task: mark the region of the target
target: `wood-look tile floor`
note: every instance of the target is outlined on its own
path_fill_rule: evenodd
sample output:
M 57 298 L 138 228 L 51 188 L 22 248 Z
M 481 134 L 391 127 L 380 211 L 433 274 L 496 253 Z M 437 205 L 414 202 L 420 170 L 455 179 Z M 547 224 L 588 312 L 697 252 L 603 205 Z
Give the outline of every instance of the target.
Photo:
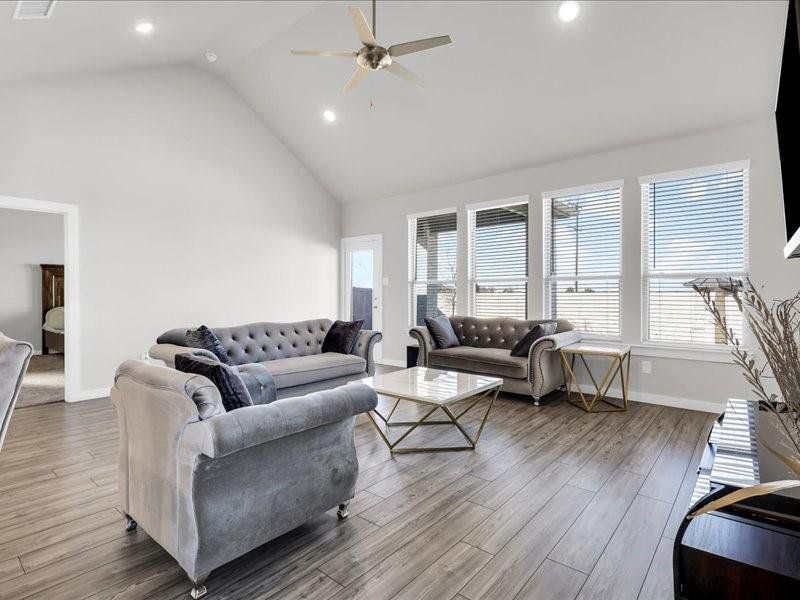
M 209 599 L 430 599 L 671 599 L 671 542 L 689 499 L 712 414 L 634 403 L 627 413 L 586 414 L 559 399 L 539 408 L 518 397 L 500 395 L 476 451 L 392 456 L 369 423 L 360 418 L 355 435 L 361 470 L 349 520 L 338 522 L 333 510 L 214 572 L 208 581 Z M 51 600 L 188 598 L 189 583 L 175 562 L 141 530 L 126 535 L 118 507 L 116 461 L 118 441 L 116 417 L 108 399 L 75 404 L 53 404 L 16 410 L 6 444 L 0 453 L 0 595 L 1 599 L 44 598 Z M 431 444 L 452 436 L 440 427 L 430 427 L 419 434 Z

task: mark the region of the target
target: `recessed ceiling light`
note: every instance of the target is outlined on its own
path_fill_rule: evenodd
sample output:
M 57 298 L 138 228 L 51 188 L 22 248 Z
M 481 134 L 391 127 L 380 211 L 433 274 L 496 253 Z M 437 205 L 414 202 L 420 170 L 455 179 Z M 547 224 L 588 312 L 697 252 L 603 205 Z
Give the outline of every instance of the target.
M 330 109 L 327 109 L 323 110 L 322 115 L 323 119 L 328 122 L 332 122 L 336 121 L 337 117 L 335 113 L 335 112 Z
M 139 22 L 135 27 L 136 31 L 141 34 L 148 34 L 152 33 L 154 29 L 154 25 L 150 22 Z
M 571 22 L 578 17 L 580 10 L 579 2 L 572 0 L 561 2 L 558 8 L 558 16 L 562 22 Z

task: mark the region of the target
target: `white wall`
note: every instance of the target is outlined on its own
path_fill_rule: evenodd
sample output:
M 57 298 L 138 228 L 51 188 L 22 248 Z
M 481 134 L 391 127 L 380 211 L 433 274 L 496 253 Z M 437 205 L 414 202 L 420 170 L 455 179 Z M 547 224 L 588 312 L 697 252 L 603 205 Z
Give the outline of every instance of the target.
M 623 202 L 622 335 L 624 342 L 638 344 L 641 340 L 640 303 L 641 276 L 640 197 L 639 176 L 745 159 L 751 159 L 750 194 L 751 275 L 756 282 L 766 284 L 766 297 L 787 297 L 800 287 L 800 261 L 784 261 L 781 251 L 785 242 L 776 137 L 773 120 L 768 120 L 642 145 L 515 171 L 481 179 L 365 203 L 346 205 L 343 212 L 343 236 L 383 233 L 384 245 L 383 275 L 389 277 L 389 286 L 384 291 L 384 358 L 403 361 L 408 338 L 407 261 L 407 215 L 440 208 L 459 206 L 459 232 L 462 248 L 466 248 L 466 204 L 529 194 L 532 203 L 531 284 L 529 296 L 529 315 L 533 318 L 541 317 L 543 312 L 541 281 L 543 260 L 541 233 L 542 221 L 541 192 L 624 178 Z M 632 398 L 708 409 L 720 404 L 729 396 L 744 394 L 746 388 L 737 370 L 729 362 L 727 355 L 680 353 L 677 358 L 642 357 L 643 350 L 635 348 L 631 384 Z M 640 362 L 643 358 L 652 361 L 652 375 L 642 375 Z M 463 275 L 467 266 L 463 256 L 459 268 Z M 687 360 L 686 355 L 705 360 Z
M 42 303 L 41 298 L 41 273 L 40 264 L 63 264 L 64 256 L 63 216 L 0 208 L 0 331 L 11 337 L 32 343 L 36 352 L 41 352 Z
M 193 67 L 163 67 L 24 83 L 2 88 L 0 102 L 0 194 L 74 204 L 79 206 L 80 242 L 81 369 L 79 383 L 81 390 L 101 390 L 112 384 L 114 371 L 123 360 L 140 356 L 164 329 L 192 324 L 229 325 L 261 320 L 296 320 L 337 314 L 340 207 L 240 98 L 220 79 Z

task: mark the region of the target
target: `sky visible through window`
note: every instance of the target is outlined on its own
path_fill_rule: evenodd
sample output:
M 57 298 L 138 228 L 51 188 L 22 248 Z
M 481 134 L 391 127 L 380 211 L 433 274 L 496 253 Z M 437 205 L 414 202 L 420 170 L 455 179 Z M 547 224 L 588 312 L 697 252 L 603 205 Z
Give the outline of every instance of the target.
M 742 276 L 745 266 L 745 173 L 739 170 L 694 177 L 652 182 L 647 186 L 647 229 L 646 286 L 648 318 L 646 338 L 658 342 L 715 345 L 726 343 L 724 333 L 716 326 L 696 292 L 684 284 L 696 278 L 706 276 Z M 729 325 L 741 337 L 742 317 L 732 297 L 722 292 L 715 292 L 713 299 L 725 314 Z

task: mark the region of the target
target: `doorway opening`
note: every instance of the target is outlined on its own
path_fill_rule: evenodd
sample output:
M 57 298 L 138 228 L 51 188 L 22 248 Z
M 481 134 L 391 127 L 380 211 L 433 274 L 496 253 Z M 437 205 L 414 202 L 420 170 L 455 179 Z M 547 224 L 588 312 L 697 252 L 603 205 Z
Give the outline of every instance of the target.
M 342 238 L 342 253 L 341 312 L 343 320 L 364 320 L 363 329 L 382 330 L 382 236 L 378 234 L 365 236 Z M 381 343 L 376 346 L 374 353 L 376 361 L 381 358 Z
M 0 278 L 4 283 L 0 292 L 0 330 L 9 337 L 30 343 L 34 349 L 16 407 L 20 408 L 57 402 L 78 400 L 77 311 L 77 207 L 72 205 L 0 196 Z

